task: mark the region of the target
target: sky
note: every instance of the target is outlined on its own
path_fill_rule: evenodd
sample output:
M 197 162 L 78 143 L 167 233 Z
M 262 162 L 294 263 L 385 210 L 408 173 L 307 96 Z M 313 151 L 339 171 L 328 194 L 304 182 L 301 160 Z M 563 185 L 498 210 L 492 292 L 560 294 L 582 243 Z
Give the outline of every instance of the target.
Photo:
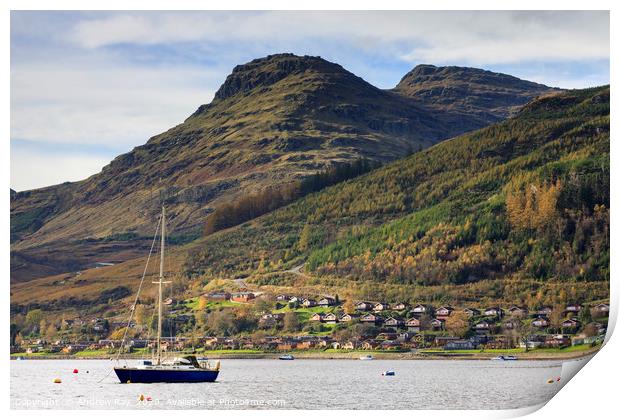
M 270 54 L 285 52 L 320 56 L 337 63 L 380 88 L 391 88 L 418 63 L 479 67 L 562 88 L 581 88 L 609 83 L 609 12 L 412 11 L 408 12 L 269 12 L 115 12 L 11 11 L 11 139 L 11 188 L 20 191 L 86 178 L 96 173 L 116 156 L 146 142 L 149 138 L 182 122 L 202 104 L 208 103 L 234 66 Z

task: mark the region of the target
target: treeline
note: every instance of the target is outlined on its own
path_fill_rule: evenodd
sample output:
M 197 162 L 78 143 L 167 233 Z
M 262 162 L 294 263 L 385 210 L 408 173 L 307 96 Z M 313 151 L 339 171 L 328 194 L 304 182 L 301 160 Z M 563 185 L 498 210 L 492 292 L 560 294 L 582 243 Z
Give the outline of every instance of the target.
M 260 192 L 246 196 L 235 202 L 222 205 L 215 210 L 207 219 L 205 227 L 205 234 L 207 235 L 248 221 L 286 205 L 306 195 L 346 180 L 351 179 L 377 168 L 378 164 L 367 159 L 359 159 L 350 163 L 338 163 L 325 170 L 305 178 L 300 181 L 292 182 L 282 186 L 268 188 Z

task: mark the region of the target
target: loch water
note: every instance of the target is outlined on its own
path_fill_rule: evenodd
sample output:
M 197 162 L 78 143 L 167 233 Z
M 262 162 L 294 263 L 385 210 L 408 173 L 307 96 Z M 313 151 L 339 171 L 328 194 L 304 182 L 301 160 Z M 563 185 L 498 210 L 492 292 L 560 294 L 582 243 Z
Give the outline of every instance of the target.
M 548 401 L 561 387 L 562 361 L 424 360 L 302 360 L 286 361 L 265 359 L 247 360 L 223 360 L 220 374 L 216 382 L 195 384 L 120 384 L 112 370 L 113 362 L 104 360 L 12 360 L 10 366 L 11 377 L 10 388 L 11 408 L 16 409 L 511 409 L 529 407 Z M 395 376 L 381 376 L 385 370 L 395 370 Z M 57 377 L 62 383 L 53 383 Z M 137 363 L 129 360 L 128 365 Z

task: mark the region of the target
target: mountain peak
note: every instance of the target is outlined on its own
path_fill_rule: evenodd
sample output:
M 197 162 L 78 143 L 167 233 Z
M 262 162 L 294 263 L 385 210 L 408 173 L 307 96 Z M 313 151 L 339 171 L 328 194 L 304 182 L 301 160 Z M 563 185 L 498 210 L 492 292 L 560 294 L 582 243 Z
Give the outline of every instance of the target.
M 540 95 L 559 90 L 540 84 L 520 79 L 510 75 L 476 68 L 452 66 L 439 67 L 427 64 L 422 64 L 417 66 L 405 75 L 393 90 L 398 93 L 423 103 L 432 108 L 451 109 L 458 112 L 474 113 L 486 123 L 493 123 L 515 114 L 521 106 Z
M 289 53 L 281 53 L 255 59 L 245 64 L 237 65 L 226 79 L 215 95 L 215 100 L 221 100 L 235 95 L 235 94 L 249 91 L 259 86 L 268 86 L 274 84 L 290 75 L 302 73 L 311 70 L 327 73 L 342 72 L 347 72 L 339 64 L 332 63 L 317 56 L 299 56 Z
M 428 64 L 420 64 L 415 67 L 403 77 L 396 87 L 397 90 L 422 84 L 434 82 L 459 81 L 464 81 L 495 86 L 510 87 L 512 86 L 521 88 L 525 87 L 538 89 L 542 87 L 548 89 L 548 87 L 537 83 L 522 80 L 514 76 L 482 69 L 469 67 L 451 66 L 446 66 L 440 67 Z

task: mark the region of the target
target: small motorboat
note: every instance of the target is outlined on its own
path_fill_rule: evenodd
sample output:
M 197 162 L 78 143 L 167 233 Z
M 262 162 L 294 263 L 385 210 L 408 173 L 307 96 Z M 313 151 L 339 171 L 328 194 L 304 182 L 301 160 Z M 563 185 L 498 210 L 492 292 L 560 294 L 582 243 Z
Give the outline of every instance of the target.
M 490 360 L 501 361 L 515 361 L 519 359 L 517 357 L 513 355 L 509 355 L 505 356 L 504 355 L 501 355 L 499 356 L 494 357 Z
M 367 355 L 363 356 L 360 356 L 359 360 L 372 360 L 374 359 L 372 355 Z
M 294 356 L 289 354 L 287 354 L 279 356 L 279 360 L 295 360 Z
M 382 376 L 395 376 L 395 372 L 392 370 L 387 370 L 382 373 Z

